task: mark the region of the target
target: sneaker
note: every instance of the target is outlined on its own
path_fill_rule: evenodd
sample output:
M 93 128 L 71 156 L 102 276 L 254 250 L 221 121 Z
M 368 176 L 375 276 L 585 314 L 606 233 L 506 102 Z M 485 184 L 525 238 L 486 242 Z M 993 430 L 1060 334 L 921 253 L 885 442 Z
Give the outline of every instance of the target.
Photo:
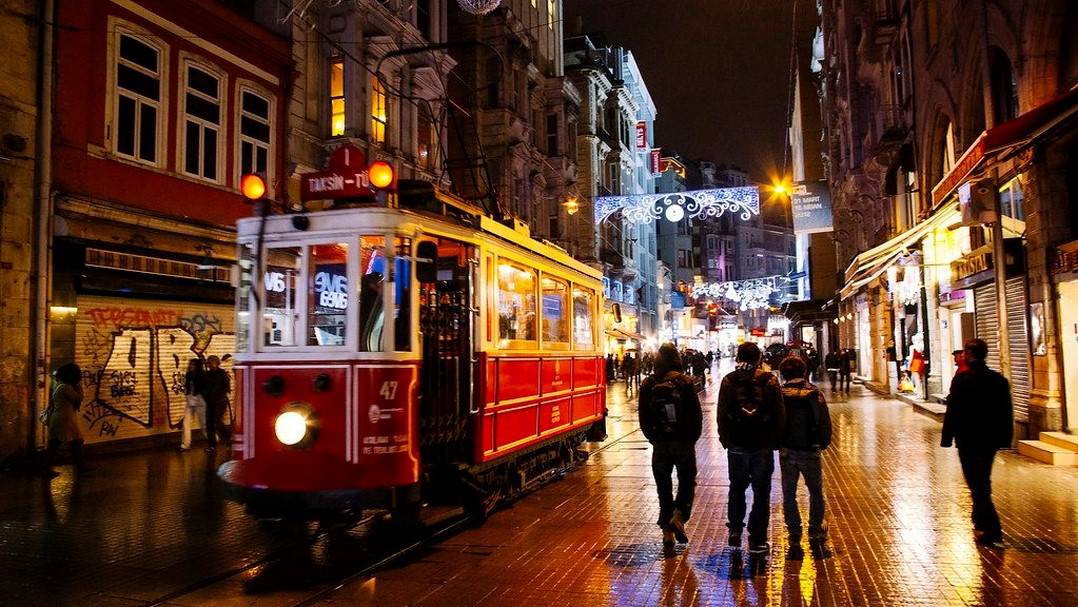
M 749 552 L 752 554 L 760 554 L 768 552 L 770 548 L 767 542 L 750 542 Z
M 790 545 L 786 554 L 786 559 L 793 561 L 800 561 L 804 559 L 804 550 L 800 544 L 794 544 Z
M 729 536 L 728 545 L 736 548 L 740 548 L 741 544 L 742 536 L 742 532 L 739 530 L 735 531 L 731 531 Z
M 669 523 L 671 529 L 678 543 L 688 543 L 688 538 L 685 532 L 685 522 L 680 511 L 676 509 Z
M 987 533 L 980 536 L 975 539 L 976 544 L 986 547 L 1000 549 L 1004 547 L 1003 542 L 1003 538 L 1001 534 L 989 534 Z

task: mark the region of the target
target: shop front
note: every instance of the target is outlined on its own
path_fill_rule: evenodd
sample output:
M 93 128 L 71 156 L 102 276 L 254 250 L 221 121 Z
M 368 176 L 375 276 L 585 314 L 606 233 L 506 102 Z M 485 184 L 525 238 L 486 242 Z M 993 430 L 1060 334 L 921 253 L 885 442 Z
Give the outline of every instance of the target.
M 217 356 L 226 371 L 230 370 L 235 342 L 233 291 L 230 276 L 235 259 L 234 234 L 229 230 L 128 212 L 71 198 L 60 198 L 54 248 L 54 269 L 50 316 L 50 355 L 52 369 L 71 361 L 81 366 L 85 399 L 77 420 L 87 443 L 170 441 L 179 430 L 184 411 L 184 376 L 190 359 Z M 224 412 L 224 422 L 229 424 L 230 412 Z

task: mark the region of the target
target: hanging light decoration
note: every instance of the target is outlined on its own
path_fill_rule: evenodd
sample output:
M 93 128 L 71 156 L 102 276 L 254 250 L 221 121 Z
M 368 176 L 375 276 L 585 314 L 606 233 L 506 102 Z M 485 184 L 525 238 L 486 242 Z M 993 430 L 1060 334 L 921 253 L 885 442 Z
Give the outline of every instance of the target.
M 736 303 L 741 311 L 754 310 L 769 307 L 772 294 L 780 291 L 780 285 L 787 280 L 785 276 L 777 275 L 763 278 L 700 284 L 693 287 L 692 294 L 694 298 L 724 299 Z
M 501 0 L 457 0 L 460 7 L 467 12 L 478 15 L 488 14 L 500 5 Z

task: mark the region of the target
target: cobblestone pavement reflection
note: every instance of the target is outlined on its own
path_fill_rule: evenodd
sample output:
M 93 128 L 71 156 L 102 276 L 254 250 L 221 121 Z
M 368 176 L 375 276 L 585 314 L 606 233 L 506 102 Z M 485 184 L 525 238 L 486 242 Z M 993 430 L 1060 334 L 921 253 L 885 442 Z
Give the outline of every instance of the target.
M 1078 605 L 1078 468 L 1051 468 L 1008 452 L 999 458 L 994 474 L 996 502 L 1004 522 L 1007 548 L 999 552 L 975 547 L 968 522 L 969 500 L 954 451 L 938 448 L 939 423 L 896 401 L 877 397 L 855 385 L 852 397 L 830 397 L 836 440 L 825 456 L 829 524 L 835 556 L 825 560 L 784 561 L 785 543 L 777 473 L 772 492 L 771 555 L 762 562 L 748 562 L 726 547 L 727 458 L 714 433 L 714 389 L 705 397 L 705 436 L 698 445 L 699 481 L 696 510 L 688 526 L 691 543 L 669 559 L 662 556 L 650 468 L 650 447 L 638 431 L 633 402 L 625 400 L 623 383 L 611 387 L 610 440 L 599 446 L 585 466 L 494 514 L 481 528 L 461 532 L 406 563 L 345 587 L 324 601 L 326 605 L 679 605 L 1023 606 Z M 253 596 L 243 595 L 240 580 L 182 596 L 182 589 L 255 562 L 272 549 L 270 536 L 220 495 L 212 461 L 199 451 L 182 454 L 159 451 L 97 459 L 97 470 L 78 482 L 66 471 L 50 484 L 33 477 L 0 475 L 0 605 L 137 605 L 175 593 L 177 605 L 292 605 L 311 593 L 302 587 Z M 343 553 L 342 572 L 363 548 Z
M 851 397 L 830 397 L 836 437 L 825 457 L 829 525 L 835 555 L 824 560 L 787 561 L 777 471 L 772 492 L 771 554 L 763 563 L 748 562 L 726 547 L 725 511 L 728 485 L 725 453 L 718 444 L 714 423 L 715 389 L 706 396 L 705 435 L 698 445 L 699 479 L 696 510 L 688 526 L 691 543 L 671 558 L 664 558 L 654 521 L 658 508 L 651 479 L 649 446 L 637 430 L 632 403 L 625 403 L 623 386 L 612 387 L 610 437 L 622 439 L 595 453 L 585 468 L 495 514 L 482 528 L 459 534 L 414 563 L 346 587 L 325 604 L 357 605 L 700 605 L 1003 606 L 1078 605 L 1078 470 L 1048 467 L 1009 453 L 998 458 L 994 480 L 1008 548 L 1000 552 L 975 547 L 968 519 L 969 499 L 954 450 L 939 449 L 939 423 L 896 401 L 877 397 L 855 385 Z M 808 507 L 802 487 L 802 510 Z

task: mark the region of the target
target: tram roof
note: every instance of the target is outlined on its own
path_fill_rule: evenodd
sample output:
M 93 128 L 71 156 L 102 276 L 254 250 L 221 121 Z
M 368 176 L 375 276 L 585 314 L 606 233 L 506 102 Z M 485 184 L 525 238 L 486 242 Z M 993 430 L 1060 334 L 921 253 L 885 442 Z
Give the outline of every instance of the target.
M 263 227 L 258 217 L 242 218 L 237 224 L 239 240 L 257 239 L 261 231 L 269 243 L 286 237 L 290 240 L 312 240 L 332 235 L 356 235 L 368 230 L 390 230 L 407 223 L 431 227 L 438 231 L 451 233 L 475 228 L 455 222 L 452 217 L 409 209 L 373 206 L 307 212 L 303 214 L 311 222 L 305 230 L 297 229 L 293 223 L 296 214 L 269 215 Z M 459 213 L 472 216 L 477 222 L 478 231 L 498 241 L 503 246 L 524 249 L 596 279 L 602 279 L 601 271 L 574 258 L 561 247 L 533 238 L 525 224 L 509 227 L 484 214 L 479 208 L 439 191 L 436 196 L 440 202 L 455 209 Z

